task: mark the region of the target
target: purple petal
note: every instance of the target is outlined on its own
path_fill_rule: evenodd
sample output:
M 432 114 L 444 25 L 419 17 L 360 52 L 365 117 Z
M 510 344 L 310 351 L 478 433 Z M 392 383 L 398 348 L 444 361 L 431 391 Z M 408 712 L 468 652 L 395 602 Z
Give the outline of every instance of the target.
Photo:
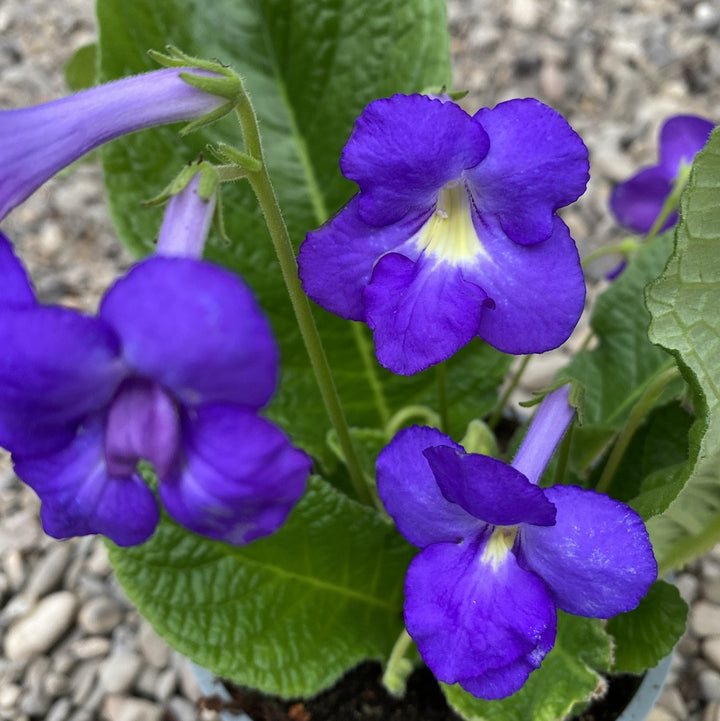
M 668 180 L 673 180 L 676 176 L 682 162 L 690 164 L 696 155 L 706 144 L 714 127 L 714 123 L 701 117 L 686 115 L 680 115 L 668 119 L 661 128 L 659 144 L 660 167 Z
M 432 255 L 424 254 L 416 263 L 399 253 L 389 253 L 382 257 L 375 266 L 370 283 L 364 291 L 367 324 L 373 330 L 377 358 L 380 364 L 397 374 L 406 375 L 414 374 L 446 359 L 468 343 L 478 332 L 487 303 L 487 295 L 479 285 L 466 280 L 463 268 L 446 262 L 436 262 Z
M 139 379 L 129 379 L 124 382 L 114 399 L 107 415 L 105 439 L 105 454 L 109 473 L 116 477 L 133 474 L 139 460 L 143 459 L 152 463 L 160 481 L 167 476 L 176 462 L 180 443 L 180 421 L 177 407 L 174 402 L 157 384 Z
M 660 214 L 666 199 L 672 191 L 672 183 L 661 168 L 655 166 L 641 171 L 626 181 L 615 186 L 611 194 L 609 203 L 612 212 L 620 224 L 643 235 L 648 232 Z M 677 221 L 677 214 L 673 213 L 664 224 L 662 230 L 666 229 Z
M 70 439 L 73 427 L 87 415 L 101 409 L 107 405 L 126 373 L 116 336 L 104 322 L 65 308 L 40 306 L 33 308 L 12 309 L 0 314 L 0 443 L 14 454 L 47 453 L 56 450 Z M 39 435 L 49 433 L 48 438 Z
M 105 466 L 103 451 L 103 430 L 100 422 L 96 420 L 83 427 L 72 443 L 59 452 L 43 457 L 15 458 L 15 469 L 19 477 L 36 491 L 42 502 L 41 515 L 44 529 L 51 536 L 60 538 L 99 533 L 107 536 L 118 545 L 127 546 L 142 543 L 153 533 L 159 517 L 158 507 L 151 491 L 136 474 L 118 478 L 110 477 Z
M 534 99 L 517 99 L 501 103 L 491 109 L 483 108 L 475 116 L 490 137 L 490 150 L 481 164 L 467 175 L 469 181 L 474 187 L 474 198 L 481 215 L 496 215 L 504 231 L 513 241 L 523 244 L 531 244 L 547 239 L 553 230 L 553 212 L 573 202 L 584 192 L 589 176 L 588 149 L 563 117 L 553 109 Z
M 390 98 L 377 100 L 368 105 L 358 119 L 342 154 L 341 167 L 344 175 L 360 186 L 359 214 L 368 223 L 380 226 L 396 222 L 408 215 L 424 213 L 434 208 L 438 192 L 445 183 L 459 179 L 466 169 L 475 167 L 485 156 L 488 150 L 488 139 L 483 127 L 457 105 L 421 95 L 396 95 Z
M 100 316 L 114 328 L 121 339 L 126 360 L 137 373 L 154 380 L 173 392 L 184 404 L 193 406 L 203 403 L 228 402 L 258 408 L 266 404 L 274 390 L 277 377 L 277 349 L 268 323 L 251 293 L 238 276 L 213 264 L 186 258 L 153 257 L 135 266 L 108 291 L 101 305 Z
M 197 173 L 181 192 L 171 197 L 167 204 L 158 238 L 156 251 L 156 255 L 201 259 L 209 230 L 214 214 L 216 199 L 214 191 L 208 200 L 202 198 L 199 192 L 202 170 L 198 169 Z
M 511 552 L 497 563 L 482 560 L 482 544 L 466 541 L 460 544 L 435 544 L 422 551 L 410 564 L 405 582 L 405 619 L 408 632 L 416 642 L 422 658 L 439 680 L 447 683 L 468 682 L 489 673 L 488 698 L 497 698 L 517 690 L 526 679 L 517 670 L 536 668 L 553 645 L 556 631 L 556 609 L 543 583 L 534 575 L 520 568 Z M 507 668 L 508 676 L 503 680 L 501 672 Z
M 423 453 L 431 468 L 443 496 L 480 520 L 493 525 L 511 526 L 521 522 L 536 525 L 552 525 L 555 520 L 555 508 L 546 498 L 543 490 L 534 485 L 521 473 L 501 460 L 477 454 L 468 454 L 447 446 L 426 448 Z
M 357 213 L 359 196 L 356 195 L 342 210 L 319 229 L 309 233 L 300 248 L 298 257 L 299 273 L 304 290 L 309 297 L 327 310 L 349 320 L 365 321 L 365 310 L 362 297 L 363 291 L 369 282 L 375 262 L 385 253 L 399 248 L 415 235 L 425 220 L 425 216 L 410 216 L 395 224 L 383 227 L 370 226 L 363 222 Z
M 36 305 L 35 295 L 26 271 L 14 252 L 12 245 L 6 236 L 0 231 L 0 309 L 6 309 L 10 307 L 31 307 Z
M 546 496 L 557 506 L 556 525 L 546 528 L 526 526 L 521 527 L 520 558 L 522 565 L 542 578 L 547 585 L 558 607 L 567 612 L 582 616 L 606 618 L 634 609 L 657 577 L 657 567 L 648 535 L 642 520 L 637 513 L 624 504 L 602 494 L 572 486 L 555 486 L 545 489 Z
M 528 659 L 522 656 L 497 669 L 491 669 L 480 675 L 465 679 L 461 679 L 459 683 L 462 688 L 478 698 L 490 700 L 498 700 L 511 695 L 519 690 L 526 682 L 531 672 L 538 668 L 539 662 L 534 658 Z M 554 646 L 554 637 L 550 644 Z
M 157 125 L 199 118 L 226 103 L 225 99 L 204 92 L 191 86 L 180 78 L 180 73 L 209 74 L 192 68 L 173 68 L 160 70 L 127 78 L 86 90 L 71 96 L 33 107 L 0 111 L 0 137 L 4 138 L 0 151 L 0 219 L 58 171 L 94 148 L 119 136 Z
M 485 252 L 478 255 L 474 264 L 465 268 L 463 274 L 467 281 L 474 283 L 483 289 L 494 303 L 494 308 L 486 310 L 480 318 L 478 335 L 499 350 L 514 354 L 541 353 L 561 345 L 570 335 L 582 313 L 585 295 L 585 284 L 577 250 L 566 226 L 559 218 L 555 218 L 552 234 L 544 242 L 529 246 L 520 245 L 509 239 L 495 223 L 489 223 L 477 229 Z
M 457 505 L 447 500 L 442 494 L 423 451 L 434 446 L 447 446 L 461 452 L 461 447 L 444 434 L 434 428 L 413 426 L 399 431 L 392 440 L 380 453 L 377 460 L 377 486 L 380 497 L 387 511 L 394 521 L 400 533 L 411 543 L 421 548 L 440 542 L 454 542 L 466 537 L 475 535 L 484 525 Z
M 244 544 L 275 532 L 283 523 L 303 492 L 311 463 L 307 455 L 294 447 L 277 427 L 248 410 L 230 406 L 205 406 L 197 409 L 186 423 L 183 435 L 184 466 L 159 485 L 160 496 L 171 516 L 194 532 L 233 544 Z

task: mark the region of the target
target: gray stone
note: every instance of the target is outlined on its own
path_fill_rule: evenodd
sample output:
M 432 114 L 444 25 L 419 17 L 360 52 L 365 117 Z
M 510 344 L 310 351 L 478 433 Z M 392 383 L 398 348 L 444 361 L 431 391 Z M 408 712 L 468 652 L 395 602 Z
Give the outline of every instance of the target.
M 4 641 L 5 656 L 9 659 L 17 659 L 39 653 L 43 653 L 50 649 L 68 629 L 75 617 L 76 603 L 74 595 L 68 591 L 58 591 L 44 598 L 24 617 L 14 622 L 7 632 Z
M 103 596 L 98 596 L 84 603 L 78 614 L 78 623 L 81 629 L 89 634 L 96 635 L 106 634 L 112 631 L 115 627 L 119 625 L 123 617 L 123 612 L 113 600 Z
M 68 652 L 76 659 L 84 660 L 89 659 L 103 657 L 109 653 L 111 646 L 111 642 L 109 638 L 102 636 L 90 636 L 77 639 L 68 646 Z
M 90 660 L 83 662 L 73 670 L 71 679 L 72 697 L 73 703 L 77 706 L 83 706 L 91 694 L 96 682 L 101 663 L 99 660 Z
M 20 685 L 12 683 L 6 683 L 0 687 L 0 709 L 4 709 L 6 710 L 15 708 L 22 693 L 22 688 Z
M 72 701 L 67 697 L 56 699 L 56 701 L 49 710 L 45 719 L 45 721 L 66 721 L 68 718 L 72 709 Z
M 692 632 L 698 637 L 703 638 L 707 636 L 720 635 L 720 607 L 703 600 L 697 602 L 691 610 L 689 621 L 689 626 Z
M 110 721 L 161 721 L 164 712 L 163 708 L 147 700 L 134 698 L 111 695 L 106 698 L 102 709 L 105 717 Z
M 108 694 L 119 694 L 126 693 L 132 686 L 142 667 L 142 659 L 133 652 L 123 649 L 118 649 L 102 662 L 99 674 L 100 683 Z
M 720 701 L 720 673 L 712 669 L 707 668 L 701 671 L 698 676 L 698 681 L 704 697 L 705 698 L 712 701 Z
M 702 643 L 702 652 L 704 656 L 712 665 L 716 670 L 720 671 L 720 635 L 715 636 L 711 636 L 704 639 Z
M 145 659 L 154 667 L 160 669 L 168 665 L 170 658 L 170 649 L 168 645 L 153 629 L 147 621 L 143 621 L 140 626 L 139 636 L 138 637 L 140 648 Z
M 168 701 L 167 706 L 168 709 L 173 715 L 177 721 L 197 721 L 197 710 L 196 706 L 185 698 L 179 696 L 175 696 Z
M 73 544 L 69 542 L 55 543 L 33 568 L 29 576 L 26 586 L 23 590 L 23 594 L 34 601 L 55 589 L 61 580 L 72 554 Z

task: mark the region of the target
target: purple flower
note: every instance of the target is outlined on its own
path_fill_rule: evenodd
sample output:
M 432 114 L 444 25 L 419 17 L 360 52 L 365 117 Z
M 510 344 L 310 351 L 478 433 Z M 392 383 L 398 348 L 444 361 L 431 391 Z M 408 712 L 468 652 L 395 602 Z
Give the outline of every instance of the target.
M 684 165 L 690 165 L 696 155 L 705 145 L 714 127 L 711 121 L 695 116 L 682 115 L 669 118 L 661 128 L 659 146 L 659 164 L 645 168 L 629 179 L 617 185 L 612 192 L 610 199 L 610 207 L 618 222 L 638 233 L 645 234 L 650 230 L 663 209 L 664 203 L 673 190 L 673 184 Z M 660 230 L 664 230 L 672 226 L 677 220 L 677 213 L 673 212 L 667 219 Z
M 58 100 L 31 107 L 0 111 L 0 219 L 61 169 L 100 145 L 120 136 L 157 125 L 198 119 L 229 103 L 226 99 L 195 88 L 179 77 L 181 73 L 212 76 L 212 73 L 191 68 L 173 68 L 159 70 L 101 85 Z
M 634 609 L 657 576 L 657 567 L 643 522 L 631 508 L 602 494 L 572 486 L 537 487 L 538 480 L 572 417 L 565 387 L 546 397 L 512 465 L 484 455 L 470 454 L 436 429 L 415 426 L 401 431 L 381 453 L 377 463 L 379 495 L 402 535 L 422 550 L 411 562 L 405 582 L 405 622 L 425 662 L 441 682 L 459 684 L 473 695 L 488 699 L 502 698 L 517 691 L 554 645 L 557 608 L 576 615 L 605 618 Z
M 588 177 L 587 149 L 565 120 L 552 109 L 533 99 L 508 101 L 470 116 L 454 103 L 419 95 L 398 95 L 371 103 L 359 117 L 340 161 L 344 175 L 358 184 L 360 191 L 339 213 L 318 230 L 309 233 L 299 253 L 300 276 L 306 293 L 324 308 L 344 318 L 366 322 L 372 329 L 379 363 L 397 373 L 412 374 L 444 360 L 477 336 L 509 354 L 542 352 L 560 345 L 569 336 L 581 313 L 584 299 L 584 282 L 575 245 L 556 210 L 574 201 L 584 190 Z
M 305 453 L 293 447 L 279 429 L 257 414 L 273 395 L 278 373 L 278 352 L 268 324 L 248 288 L 231 272 L 194 258 L 156 256 L 137 264 L 105 294 L 96 318 L 63 307 L 38 305 L 25 273 L 4 236 L 0 237 L 0 444 L 12 452 L 17 474 L 41 496 L 43 528 L 57 538 L 101 532 L 120 545 L 139 544 L 151 535 L 159 518 L 155 498 L 136 470 L 140 459 L 152 463 L 159 479 L 158 493 L 170 515 L 187 528 L 215 539 L 241 544 L 276 531 L 302 493 L 311 463 Z M 165 224 L 180 229 L 183 218 Z

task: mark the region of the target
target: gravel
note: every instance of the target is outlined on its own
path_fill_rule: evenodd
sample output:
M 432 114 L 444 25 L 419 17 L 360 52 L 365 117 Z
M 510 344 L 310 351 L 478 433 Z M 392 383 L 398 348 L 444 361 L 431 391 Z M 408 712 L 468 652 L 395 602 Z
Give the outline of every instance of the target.
M 559 109 L 584 138 L 591 154 L 592 178 L 585 196 L 564 214 L 583 255 L 623 235 L 605 209 L 611 185 L 655 159 L 657 133 L 662 120 L 672 114 L 691 113 L 720 118 L 720 7 L 714 2 L 673 0 L 449 0 L 456 87 L 470 90 L 463 103 L 469 111 L 513 97 L 535 96 Z M 57 542 L 42 533 L 37 497 L 14 478 L 6 454 L 0 464 L 0 721 L 164 721 L 217 720 L 217 714 L 194 706 L 200 692 L 185 660 L 167 646 L 137 614 L 114 581 L 102 542 L 94 537 Z M 3 230 L 12 238 L 30 270 L 41 300 L 92 310 L 103 291 L 132 261 L 114 237 L 104 199 L 100 171 L 95 162 L 84 162 L 62 177 L 51 181 L 3 221 Z M 75 49 L 96 37 L 92 0 L 2 0 L 0 7 L 0 107 L 15 107 L 46 101 L 66 93 L 61 68 Z M 685 598 L 693 604 L 688 633 L 680 642 L 669 682 L 650 721 L 720 721 L 720 551 L 718 547 L 679 574 L 676 580 Z M 565 358 L 562 351 L 532 364 L 521 394 L 541 385 Z M 593 277 L 600 278 L 615 262 L 609 258 L 590 267 Z

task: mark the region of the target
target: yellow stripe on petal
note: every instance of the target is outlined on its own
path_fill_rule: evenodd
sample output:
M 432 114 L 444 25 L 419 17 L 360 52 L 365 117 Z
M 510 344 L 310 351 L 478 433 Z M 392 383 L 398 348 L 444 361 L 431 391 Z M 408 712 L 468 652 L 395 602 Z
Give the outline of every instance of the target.
M 463 182 L 453 181 L 443 186 L 439 193 L 436 210 L 418 233 L 418 248 L 437 259 L 457 265 L 474 259 L 483 249 L 473 223 L 469 194 Z
M 508 553 L 512 549 L 517 533 L 517 526 L 507 527 L 500 526 L 495 529 L 488 540 L 483 552 L 481 561 L 486 564 L 491 564 L 495 571 L 505 559 Z

